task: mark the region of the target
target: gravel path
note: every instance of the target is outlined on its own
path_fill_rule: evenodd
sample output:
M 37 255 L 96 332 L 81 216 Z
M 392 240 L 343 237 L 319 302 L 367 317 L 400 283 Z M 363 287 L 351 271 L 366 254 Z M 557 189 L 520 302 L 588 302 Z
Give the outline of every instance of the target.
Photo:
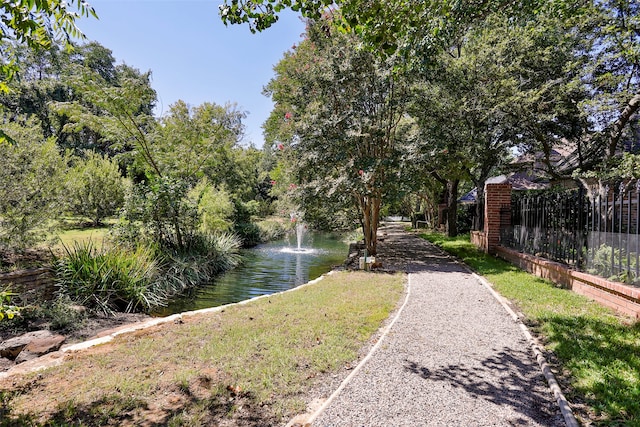
M 384 268 L 409 271 L 409 297 L 406 305 L 380 347 L 329 406 L 313 423 L 313 427 L 326 426 L 347 427 L 358 426 L 564 426 L 563 417 L 530 349 L 518 326 L 484 286 L 463 268 L 426 241 L 402 231 L 402 226 L 393 225 L 380 229 L 384 242 L 380 243 L 377 260 L 382 261 Z

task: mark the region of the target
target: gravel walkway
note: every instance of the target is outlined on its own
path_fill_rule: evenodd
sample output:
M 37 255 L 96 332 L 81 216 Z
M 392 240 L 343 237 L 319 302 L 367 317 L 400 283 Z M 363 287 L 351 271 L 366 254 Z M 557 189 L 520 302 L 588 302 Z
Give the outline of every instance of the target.
M 401 225 L 391 225 L 379 230 L 384 240 L 380 245 L 377 258 L 385 268 L 409 271 L 409 297 L 405 307 L 378 349 L 322 414 L 313 423 L 313 427 L 326 426 L 347 427 L 358 426 L 564 426 L 561 413 L 527 342 L 518 326 L 484 286 L 463 268 L 426 241 L 404 232 Z

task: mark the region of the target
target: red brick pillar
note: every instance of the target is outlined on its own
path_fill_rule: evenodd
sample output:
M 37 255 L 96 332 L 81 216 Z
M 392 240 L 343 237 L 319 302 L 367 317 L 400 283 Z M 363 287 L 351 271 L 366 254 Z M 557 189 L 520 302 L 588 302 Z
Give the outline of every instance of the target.
M 510 207 L 512 186 L 508 183 L 500 184 L 485 184 L 485 205 L 484 228 L 486 239 L 486 243 L 485 252 L 490 253 L 494 253 L 496 247 L 500 244 L 501 226 L 501 208 Z

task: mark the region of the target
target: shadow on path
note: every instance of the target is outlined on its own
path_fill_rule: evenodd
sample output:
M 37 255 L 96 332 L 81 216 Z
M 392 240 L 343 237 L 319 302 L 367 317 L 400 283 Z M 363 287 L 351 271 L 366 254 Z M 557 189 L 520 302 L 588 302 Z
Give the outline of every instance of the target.
M 455 388 L 462 388 L 472 398 L 482 399 L 498 406 L 508 406 L 517 412 L 544 425 L 548 425 L 551 420 L 557 417 L 557 407 L 552 400 L 546 400 L 538 398 L 538 393 L 532 393 L 531 387 L 532 383 L 544 384 L 545 380 L 536 365 L 523 363 L 522 360 L 529 360 L 531 355 L 526 352 L 505 347 L 492 356 L 480 361 L 479 365 L 468 366 L 463 363 L 457 364 L 452 364 L 435 369 L 428 368 L 410 360 L 405 361 L 405 370 L 419 376 L 427 381 L 444 382 Z M 522 419 L 514 425 L 530 425 L 526 419 Z
M 439 249 L 429 242 L 415 235 L 405 231 L 406 224 L 400 223 L 391 223 L 380 228 L 379 233 L 376 260 L 382 262 L 383 270 L 392 270 L 412 273 L 428 271 L 435 272 L 466 272 L 468 271 L 450 257 L 442 253 Z

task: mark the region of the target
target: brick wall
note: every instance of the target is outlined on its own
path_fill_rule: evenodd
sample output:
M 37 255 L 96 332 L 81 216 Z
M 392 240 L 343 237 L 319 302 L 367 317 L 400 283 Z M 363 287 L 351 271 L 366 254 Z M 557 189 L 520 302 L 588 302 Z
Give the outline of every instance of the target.
M 640 289 L 621 283 L 609 281 L 603 278 L 570 269 L 562 264 L 531 255 L 518 252 L 514 250 L 502 247 L 496 247 L 496 255 L 537 276 L 548 279 L 557 284 L 574 291 L 628 316 L 640 319 Z
M 53 299 L 55 290 L 53 275 L 50 269 L 46 268 L 39 268 L 37 269 L 22 270 L 6 273 L 0 273 L 0 289 L 7 287 L 13 292 L 18 294 L 21 304 L 27 304 L 44 299 Z

